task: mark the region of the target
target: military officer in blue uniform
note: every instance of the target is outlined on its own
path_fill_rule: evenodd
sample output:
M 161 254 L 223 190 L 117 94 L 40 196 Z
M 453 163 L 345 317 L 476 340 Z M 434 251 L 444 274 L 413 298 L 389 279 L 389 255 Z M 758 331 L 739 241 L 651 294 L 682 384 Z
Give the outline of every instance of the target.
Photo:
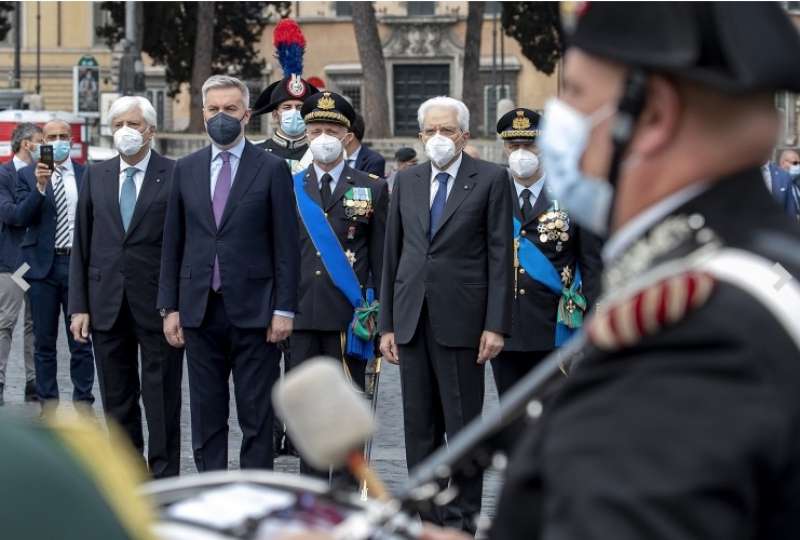
M 540 114 L 522 107 L 510 111 L 497 122 L 497 132 L 503 141 L 505 154 L 509 163 L 509 180 L 514 204 L 514 298 L 512 316 L 512 332 L 502 351 L 491 363 L 499 394 L 503 394 L 543 358 L 568 339 L 575 330 L 581 326 L 584 314 L 588 312 L 598 295 L 600 268 L 600 239 L 577 226 L 569 210 L 548 194 L 545 188 L 545 173 L 539 161 L 536 140 L 539 133 Z
M 364 388 L 366 362 L 373 357 L 375 333 L 363 341 L 365 357 L 359 357 L 351 350 L 357 339 L 351 333 L 355 316 L 360 314 L 364 326 L 374 325 L 377 319 L 377 296 L 380 283 L 389 189 L 384 179 L 350 168 L 344 161 L 344 146 L 354 136 L 351 130 L 356 112 L 345 98 L 332 92 L 321 92 L 308 97 L 301 108 L 307 129 L 313 161 L 307 170 L 294 176 L 300 228 L 301 264 L 299 286 L 299 307 L 296 314 L 291 342 L 291 363 L 295 366 L 314 356 L 325 355 L 341 360 L 343 368 L 357 387 Z M 310 469 L 301 460 L 301 471 L 314 474 L 319 472 Z

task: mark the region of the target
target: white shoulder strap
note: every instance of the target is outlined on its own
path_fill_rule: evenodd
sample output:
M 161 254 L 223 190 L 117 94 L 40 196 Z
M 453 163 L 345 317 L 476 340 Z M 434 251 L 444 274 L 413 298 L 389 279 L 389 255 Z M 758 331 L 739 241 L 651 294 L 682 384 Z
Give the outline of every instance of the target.
M 800 284 L 779 264 L 747 251 L 729 248 L 719 250 L 699 264 L 699 268 L 710 273 L 718 280 L 727 282 L 748 293 L 770 311 L 794 341 L 800 350 Z

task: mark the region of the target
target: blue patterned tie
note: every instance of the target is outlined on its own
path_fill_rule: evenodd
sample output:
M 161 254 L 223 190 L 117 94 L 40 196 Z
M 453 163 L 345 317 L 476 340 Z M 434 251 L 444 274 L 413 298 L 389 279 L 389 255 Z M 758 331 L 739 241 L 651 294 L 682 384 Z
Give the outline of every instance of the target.
M 125 171 L 126 176 L 122 186 L 120 197 L 120 209 L 123 227 L 126 233 L 127 232 L 133 215 L 136 201 L 136 189 L 134 180 L 134 176 L 138 170 L 136 167 L 128 167 Z
M 442 172 L 437 174 L 435 178 L 439 184 L 438 189 L 434 198 L 433 203 L 430 209 L 430 218 L 429 241 L 433 239 L 432 238 L 439 226 L 444 212 L 447 196 L 447 184 L 450 175 L 446 172 Z

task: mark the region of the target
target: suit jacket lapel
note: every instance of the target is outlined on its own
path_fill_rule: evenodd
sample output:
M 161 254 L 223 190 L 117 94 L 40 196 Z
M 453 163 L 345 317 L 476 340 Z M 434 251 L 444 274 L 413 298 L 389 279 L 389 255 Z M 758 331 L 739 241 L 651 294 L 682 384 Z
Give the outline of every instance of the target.
M 220 223 L 219 229 L 222 229 L 244 193 L 246 193 L 253 181 L 260 167 L 257 161 L 257 154 L 260 150 L 255 149 L 249 141 L 246 141 L 238 167 Z
M 346 165 L 345 166 L 341 173 L 335 188 L 325 209 L 326 212 L 330 210 L 344 195 L 350 187 L 354 186 L 354 181 L 352 178 L 352 173 L 353 169 Z
M 526 225 L 535 219 L 550 208 L 551 204 L 550 199 L 546 196 L 546 191 L 543 187 L 533 206 L 532 216 L 525 221 L 524 225 Z
M 417 172 L 417 181 L 412 184 L 415 190 L 414 195 L 414 205 L 417 210 L 426 238 L 430 227 L 430 212 L 431 166 L 429 162 L 426 167 Z
M 474 162 L 469 156 L 463 154 L 462 161 L 450 192 L 446 202 L 444 212 L 439 226 L 433 235 L 434 240 L 440 230 L 445 226 L 447 222 L 471 191 L 476 183 L 474 178 L 477 174 Z
M 512 176 L 509 171 L 509 181 L 511 185 L 511 193 L 514 211 L 514 215 L 519 221 L 522 225 L 525 221 L 522 216 L 520 202 L 519 197 L 517 193 L 516 186 Z
M 151 150 L 151 155 L 140 192 L 135 203 L 134 212 L 126 235 L 127 239 L 131 234 L 141 221 L 152 203 L 161 189 L 166 171 L 161 156 Z
M 121 212 L 119 202 L 119 190 L 120 158 L 117 157 L 107 163 L 102 181 L 102 187 L 106 201 L 113 215 L 113 220 L 117 228 L 120 235 L 124 236 L 124 231 L 121 218 Z
M 322 206 L 318 180 L 313 166 L 309 166 L 304 180 L 304 187 L 306 192 L 320 207 Z

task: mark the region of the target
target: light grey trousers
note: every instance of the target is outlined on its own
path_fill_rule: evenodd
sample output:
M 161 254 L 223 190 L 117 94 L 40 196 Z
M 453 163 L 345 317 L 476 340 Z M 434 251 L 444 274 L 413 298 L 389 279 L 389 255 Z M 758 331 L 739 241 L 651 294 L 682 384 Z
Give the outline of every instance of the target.
M 30 303 L 27 295 L 12 279 L 10 273 L 0 273 L 0 384 L 5 384 L 6 372 L 11 348 L 12 334 L 17 321 L 20 310 L 24 306 L 24 360 L 26 381 L 35 381 L 35 370 L 33 354 L 34 347 L 33 338 L 33 328 Z

